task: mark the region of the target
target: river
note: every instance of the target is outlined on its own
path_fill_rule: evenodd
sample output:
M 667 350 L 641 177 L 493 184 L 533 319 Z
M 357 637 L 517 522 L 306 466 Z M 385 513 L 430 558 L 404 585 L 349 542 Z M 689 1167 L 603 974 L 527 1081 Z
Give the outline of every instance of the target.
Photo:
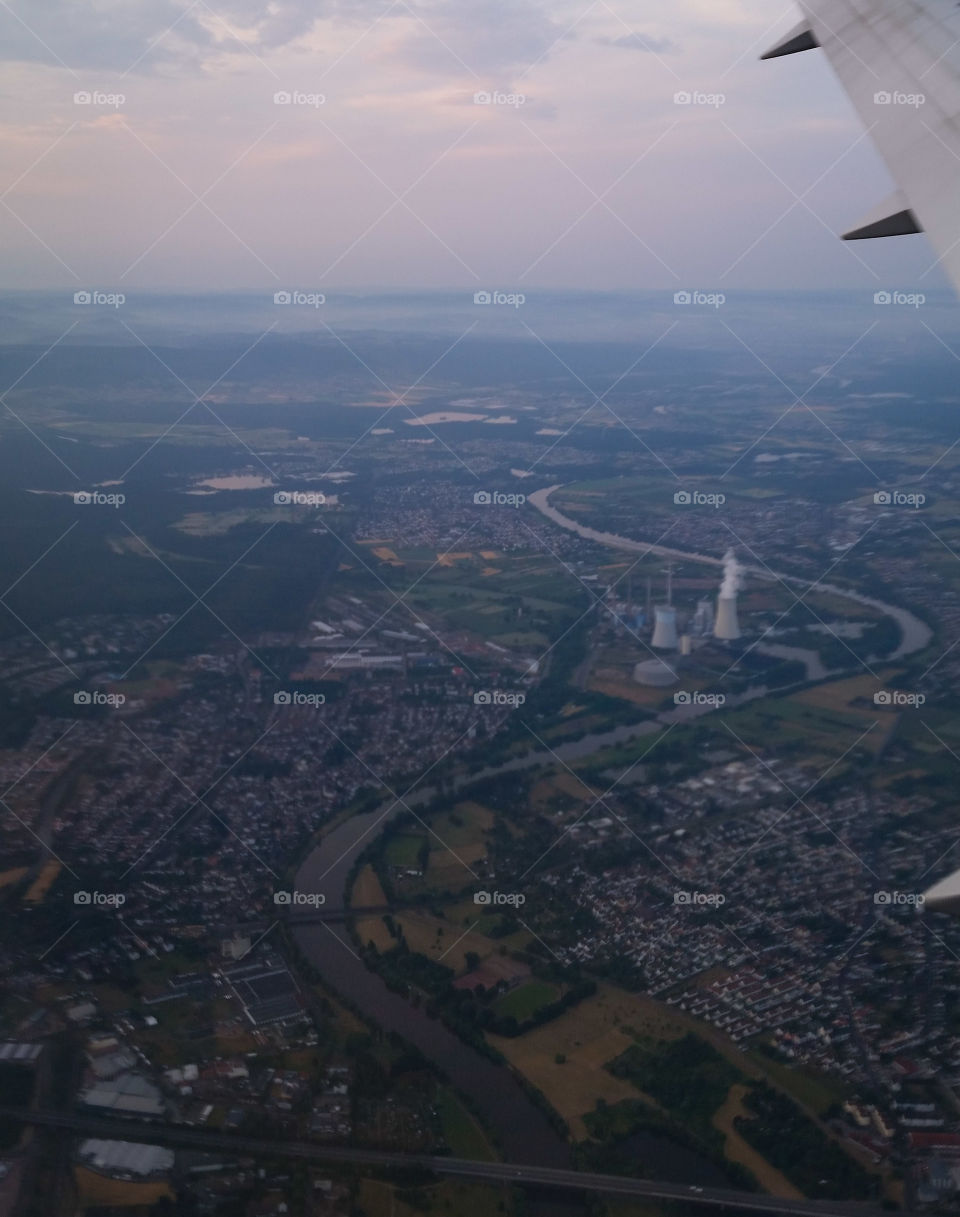
M 847 588 L 821 582 L 811 583 L 802 577 L 775 572 L 771 568 L 743 564 L 744 572 L 767 581 L 777 581 L 848 599 L 881 612 L 895 621 L 901 630 L 901 642 L 897 649 L 885 658 L 894 661 L 923 650 L 930 642 L 933 636 L 932 629 L 908 610 L 881 601 Z M 723 562 L 721 558 L 659 546 L 591 528 L 565 515 L 549 503 L 550 496 L 562 486 L 557 484 L 532 493 L 526 500 L 549 520 L 566 530 L 609 547 L 642 555 L 647 553 L 722 568 Z
M 392 991 L 361 961 L 343 924 L 318 923 L 291 927 L 298 946 L 328 984 L 385 1030 L 397 1032 L 431 1059 L 470 1100 L 498 1135 L 506 1160 L 544 1166 L 569 1166 L 570 1148 L 509 1071 L 469 1047 L 439 1022 Z M 344 908 L 346 885 L 353 863 L 390 821 L 405 808 L 392 798 L 368 813 L 349 819 L 324 836 L 303 862 L 296 876 L 297 890 L 326 894 L 325 911 L 335 913 Z M 494 776 L 556 764 L 557 757 L 570 764 L 599 750 L 661 731 L 663 725 L 713 711 L 707 707 L 687 706 L 663 713 L 658 720 L 647 720 L 559 745 L 554 751 L 537 751 L 459 778 L 454 785 L 457 790 Z M 587 528 L 549 506 L 549 497 L 558 486 L 536 492 L 527 500 L 557 525 L 612 548 L 639 553 L 652 552 L 721 568 L 721 559 L 656 546 Z M 900 658 L 928 646 L 933 631 L 907 611 L 832 585 L 820 584 L 818 588 L 877 609 L 897 620 L 903 638 L 893 658 Z M 438 793 L 434 787 L 422 787 L 403 799 L 413 809 L 428 804 Z M 779 578 L 788 584 L 805 584 L 801 579 L 754 567 L 747 570 L 766 579 Z
M 330 985 L 383 1028 L 400 1034 L 437 1064 L 472 1102 L 498 1134 L 507 1160 L 547 1166 L 569 1165 L 569 1149 L 540 1108 L 528 1097 L 510 1071 L 468 1047 L 442 1024 L 388 989 L 382 980 L 359 960 L 345 926 L 327 923 L 292 927 L 299 948 Z M 392 818 L 402 812 L 405 805 L 390 799 L 370 812 L 352 818 L 325 835 L 304 861 L 295 878 L 298 891 L 325 893 L 325 912 L 334 914 L 344 908 L 346 883 L 355 860 Z M 619 745 L 661 730 L 655 721 L 646 721 L 559 745 L 555 751 L 530 753 L 457 779 L 454 788 L 463 788 L 490 777 L 554 764 L 558 756 L 569 764 L 590 755 L 603 747 Z M 427 805 L 438 793 L 434 787 L 424 787 L 403 798 L 406 805 L 414 809 Z

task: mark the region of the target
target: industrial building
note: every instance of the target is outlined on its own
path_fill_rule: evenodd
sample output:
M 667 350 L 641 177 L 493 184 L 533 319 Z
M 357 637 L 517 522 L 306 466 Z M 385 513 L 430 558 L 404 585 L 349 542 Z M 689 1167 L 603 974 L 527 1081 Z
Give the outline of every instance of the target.
M 107 1081 L 99 1081 L 80 1094 L 79 1101 L 85 1106 L 122 1115 L 157 1118 L 164 1114 L 165 1109 L 161 1092 L 149 1081 L 139 1074 L 130 1072 Z
M 158 1146 L 99 1139 L 89 1139 L 81 1143 L 78 1153 L 79 1161 L 89 1168 L 110 1177 L 137 1181 L 167 1175 L 173 1168 L 175 1159 L 173 1151 Z

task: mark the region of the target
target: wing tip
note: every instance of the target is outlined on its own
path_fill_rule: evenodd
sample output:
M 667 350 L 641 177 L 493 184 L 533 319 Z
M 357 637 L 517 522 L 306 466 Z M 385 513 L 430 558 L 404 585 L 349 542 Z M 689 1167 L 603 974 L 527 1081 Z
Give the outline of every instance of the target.
M 797 26 L 759 58 L 764 61 L 819 48 L 820 43 L 809 24 L 805 20 Z

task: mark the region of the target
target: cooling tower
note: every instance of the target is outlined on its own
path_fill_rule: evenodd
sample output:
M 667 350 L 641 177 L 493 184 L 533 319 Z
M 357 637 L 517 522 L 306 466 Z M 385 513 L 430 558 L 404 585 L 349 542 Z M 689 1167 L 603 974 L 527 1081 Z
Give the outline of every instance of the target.
M 664 607 L 657 607 L 655 611 L 655 626 L 652 639 L 652 647 L 664 650 L 675 650 L 678 645 L 677 622 L 677 614 L 674 608 L 668 606 Z
M 718 599 L 714 635 L 718 640 L 727 641 L 737 641 L 741 636 L 738 620 L 736 598 L 721 595 Z
M 714 610 L 712 601 L 705 599 L 698 602 L 696 611 L 693 621 L 693 631 L 696 636 L 702 637 L 712 634 L 714 626 Z

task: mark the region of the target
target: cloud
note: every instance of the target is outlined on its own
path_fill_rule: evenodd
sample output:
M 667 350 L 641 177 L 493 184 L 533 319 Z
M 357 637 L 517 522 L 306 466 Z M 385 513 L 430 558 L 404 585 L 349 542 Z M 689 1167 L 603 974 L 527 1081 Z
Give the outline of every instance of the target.
M 420 70 L 449 71 L 464 67 L 478 75 L 523 69 L 546 58 L 557 42 L 564 39 L 564 27 L 554 22 L 542 6 L 529 0 L 428 0 L 416 7 L 404 5 L 414 16 L 414 28 L 396 45 L 395 54 L 399 59 Z
M 635 31 L 616 38 L 604 37 L 597 39 L 598 44 L 653 54 L 666 54 L 675 53 L 679 48 L 670 39 L 657 37 Z
M 207 54 L 219 53 L 231 43 L 240 51 L 235 35 L 257 50 L 267 50 L 283 46 L 307 32 L 324 13 L 307 0 L 223 0 L 207 5 L 204 0 L 137 0 L 15 0 L 0 7 L 0 57 L 3 61 L 36 62 L 64 65 L 76 71 L 82 69 L 126 72 L 136 65 L 140 72 L 148 72 L 162 64 L 200 62 Z
M 386 54 L 414 69 L 445 72 L 498 73 L 526 67 L 545 58 L 558 40 L 573 39 L 538 0 L 397 0 L 268 0 L 101 0 L 10 0 L 0 5 L 0 61 L 50 64 L 80 70 L 151 73 L 162 67 L 197 67 L 225 53 L 245 54 L 241 43 L 261 56 L 293 44 L 325 21 L 376 23 L 380 16 L 387 18 L 382 28 L 399 31 Z

